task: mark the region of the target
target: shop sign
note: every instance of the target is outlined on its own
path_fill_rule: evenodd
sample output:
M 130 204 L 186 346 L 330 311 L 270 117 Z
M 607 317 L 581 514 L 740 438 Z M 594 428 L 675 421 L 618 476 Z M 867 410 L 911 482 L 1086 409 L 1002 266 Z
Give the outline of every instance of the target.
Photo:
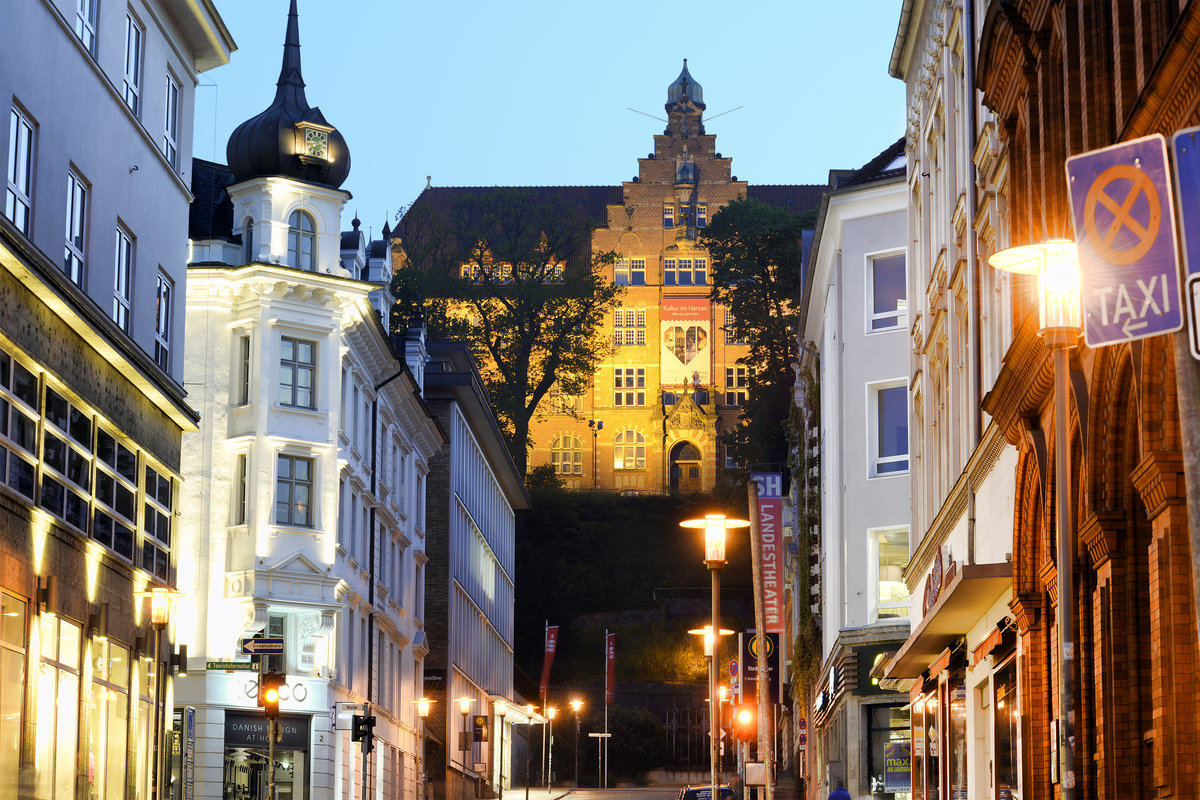
M 264 748 L 269 747 L 269 722 L 261 712 L 249 712 L 225 711 L 224 740 L 226 746 Z M 280 715 L 277 721 L 281 732 L 281 737 L 276 746 L 282 749 L 309 750 L 310 717 L 294 715 Z
M 911 791 L 911 750 L 909 742 L 896 741 L 886 743 L 884 747 L 884 791 L 890 793 L 906 793 Z

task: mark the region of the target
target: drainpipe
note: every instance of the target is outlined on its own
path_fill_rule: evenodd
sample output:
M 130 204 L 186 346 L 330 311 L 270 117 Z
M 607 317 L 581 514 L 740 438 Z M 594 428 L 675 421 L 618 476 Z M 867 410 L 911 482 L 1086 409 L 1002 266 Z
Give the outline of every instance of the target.
M 978 244 L 975 232 L 978 199 L 977 190 L 977 168 L 972 156 L 968 162 L 968 178 L 966 210 L 966 227 L 968 313 L 967 317 L 970 365 L 968 374 L 969 434 L 970 452 L 974 453 L 980 444 L 982 436 L 982 368 L 980 318 L 981 312 Z M 969 140 L 973 146 L 978 136 L 977 101 L 974 77 L 975 63 L 975 13 L 973 0 L 963 3 L 964 47 L 964 93 L 966 100 L 966 117 Z M 967 564 L 975 564 L 976 522 L 976 493 L 968 475 L 967 487 Z M 947 58 L 951 54 L 947 45 Z

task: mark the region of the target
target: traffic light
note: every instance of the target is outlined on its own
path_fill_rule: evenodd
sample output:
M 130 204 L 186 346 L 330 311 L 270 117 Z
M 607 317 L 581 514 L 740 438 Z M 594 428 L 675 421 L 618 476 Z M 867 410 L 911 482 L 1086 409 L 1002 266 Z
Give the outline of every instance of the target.
M 263 708 L 268 719 L 276 719 L 279 714 L 280 687 L 285 685 L 285 676 L 277 673 L 269 672 L 261 675 L 259 685 L 258 704 Z
M 376 717 L 372 715 L 354 715 L 352 723 L 351 736 L 352 741 L 362 741 L 362 750 L 363 754 L 372 752 L 374 735 L 372 730 L 376 724 Z
M 757 707 L 751 703 L 742 703 L 735 708 L 733 718 L 734 733 L 739 740 L 748 741 L 755 739 L 757 735 L 758 722 L 757 717 Z

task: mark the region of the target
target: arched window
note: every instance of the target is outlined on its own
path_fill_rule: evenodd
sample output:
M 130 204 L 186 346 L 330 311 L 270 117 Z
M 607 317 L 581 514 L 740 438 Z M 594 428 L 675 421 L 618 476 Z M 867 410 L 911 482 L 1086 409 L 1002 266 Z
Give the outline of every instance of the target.
M 253 261 L 255 256 L 254 243 L 254 222 L 252 218 L 246 218 L 243 235 L 244 253 L 244 263 L 249 263 Z
M 556 474 L 567 475 L 582 475 L 582 467 L 583 451 L 580 439 L 570 435 L 558 437 L 552 441 L 552 456 L 551 463 Z
M 616 435 L 614 442 L 614 470 L 626 470 L 645 469 L 645 459 L 646 451 L 644 435 L 636 431 L 626 430 Z
M 314 267 L 314 252 L 315 230 L 313 220 L 307 213 L 300 211 L 294 211 L 289 218 L 288 253 L 288 265 L 300 269 L 312 271 Z

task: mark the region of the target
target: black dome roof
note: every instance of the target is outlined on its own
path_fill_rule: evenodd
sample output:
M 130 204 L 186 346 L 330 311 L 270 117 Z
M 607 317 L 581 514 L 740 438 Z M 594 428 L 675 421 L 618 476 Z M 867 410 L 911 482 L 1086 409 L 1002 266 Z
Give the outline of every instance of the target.
M 348 148 L 342 135 L 327 122 L 318 108 L 310 107 L 305 97 L 301 66 L 297 7 L 296 0 L 291 0 L 281 71 L 274 100 L 266 110 L 239 125 L 231 135 L 227 145 L 227 162 L 236 182 L 262 176 L 279 176 L 339 188 L 348 176 L 351 162 Z M 327 157 L 302 157 L 305 130 L 296 123 L 308 123 L 319 143 L 323 133 L 327 140 Z

